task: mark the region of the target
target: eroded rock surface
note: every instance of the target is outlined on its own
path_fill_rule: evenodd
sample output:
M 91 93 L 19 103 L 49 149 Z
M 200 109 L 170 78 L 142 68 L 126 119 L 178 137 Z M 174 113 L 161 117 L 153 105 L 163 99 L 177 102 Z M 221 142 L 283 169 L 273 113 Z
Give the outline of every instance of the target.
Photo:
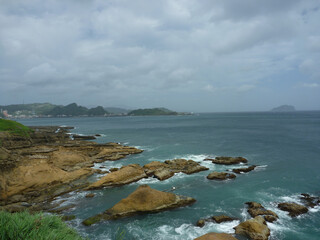
M 258 216 L 254 218 L 241 223 L 237 226 L 234 228 L 236 234 L 243 235 L 253 240 L 265 240 L 269 239 L 270 231 L 266 223 L 266 222 L 262 216 Z
M 291 217 L 295 217 L 297 216 L 308 212 L 308 208 L 302 205 L 295 203 L 290 203 L 286 202 L 284 203 L 280 203 L 278 204 L 278 208 L 284 211 L 287 211 Z
M 88 226 L 97 222 L 101 220 L 113 220 L 138 214 L 147 213 L 152 213 L 189 205 L 195 202 L 196 200 L 192 198 L 176 195 L 172 193 L 164 192 L 156 190 L 151 188 L 147 185 L 141 185 L 132 193 L 126 198 L 122 200 L 116 204 L 111 208 L 102 213 L 95 216 L 89 218 L 84 221 L 83 220 L 83 224 Z
M 138 164 L 131 164 L 120 168 L 119 170 L 109 173 L 96 182 L 93 183 L 89 185 L 87 189 L 96 189 L 104 187 L 113 186 L 119 186 L 127 184 L 138 181 L 143 178 L 146 178 L 147 176 L 143 168 Z
M 265 220 L 269 222 L 273 222 L 277 220 L 279 218 L 277 214 L 270 210 L 265 209 L 260 203 L 254 202 L 249 202 L 245 203 L 248 205 L 248 212 L 253 218 L 257 216 L 263 216 Z
M 238 239 L 234 237 L 230 234 L 222 233 L 217 233 L 211 232 L 194 239 L 195 240 L 236 240 Z
M 240 168 L 232 169 L 233 172 L 238 174 L 245 173 L 252 171 L 256 168 L 256 165 L 254 165 L 244 168 Z

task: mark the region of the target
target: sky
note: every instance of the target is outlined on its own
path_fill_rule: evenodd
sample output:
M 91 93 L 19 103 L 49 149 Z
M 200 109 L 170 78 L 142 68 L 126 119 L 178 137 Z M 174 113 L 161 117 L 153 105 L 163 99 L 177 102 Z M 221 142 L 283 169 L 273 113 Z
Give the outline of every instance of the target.
M 320 0 L 314 0 L 175 0 L 161 0 L 157 1 L 143 0 L 45 0 L 0 0 L 0 105 L 42 102 L 48 102 L 64 105 L 75 102 L 84 106 L 95 106 L 135 108 L 165 107 L 178 111 L 211 112 L 252 111 L 266 111 L 283 104 L 293 105 L 299 110 L 320 110 Z

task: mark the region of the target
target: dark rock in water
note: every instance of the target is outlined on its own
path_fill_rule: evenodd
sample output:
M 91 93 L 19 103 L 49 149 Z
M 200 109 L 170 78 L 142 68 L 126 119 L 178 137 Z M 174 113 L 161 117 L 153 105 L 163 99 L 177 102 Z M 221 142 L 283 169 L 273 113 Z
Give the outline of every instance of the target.
M 205 224 L 206 220 L 205 219 L 201 219 L 197 221 L 196 226 L 201 227 L 203 227 Z
M 119 168 L 110 168 L 109 170 L 110 172 L 114 172 L 119 170 Z
M 97 138 L 95 136 L 91 136 L 79 135 L 73 134 L 72 136 L 74 140 L 93 140 Z
M 234 228 L 236 234 L 243 235 L 253 240 L 268 240 L 269 234 L 270 236 L 270 231 L 263 217 L 259 216 L 241 223 L 237 226 Z
M 290 203 L 286 202 L 284 203 L 280 203 L 278 204 L 278 208 L 284 211 L 287 211 L 291 217 L 295 217 L 297 216 L 308 212 L 308 208 L 302 205 L 294 203 Z
M 302 193 L 300 197 L 300 199 L 304 202 L 307 207 L 309 207 L 313 208 L 320 204 L 320 197 L 311 196 L 308 194 Z
M 236 175 L 231 173 L 221 172 L 214 172 L 210 173 L 207 177 L 207 179 L 214 180 L 224 180 L 236 178 Z
M 64 221 L 70 221 L 76 218 L 76 216 L 74 215 L 65 215 L 60 218 Z
M 111 208 L 102 213 L 87 219 L 82 223 L 87 226 L 91 225 L 101 220 L 113 220 L 134 215 L 146 213 L 152 213 L 180 207 L 192 204 L 196 201 L 195 199 L 188 197 L 181 196 L 166 192 L 159 191 L 151 188 L 147 185 L 141 185 L 132 193 L 126 198 L 122 200 L 116 204 Z
M 84 196 L 87 198 L 92 198 L 96 195 L 93 193 L 89 193 Z
M 211 218 L 201 219 L 197 221 L 196 226 L 202 227 L 204 226 L 206 222 L 215 222 L 221 224 L 219 223 L 225 222 L 237 220 L 237 219 L 229 217 L 229 216 L 224 215 L 221 215 L 217 216 L 212 216 Z
M 239 174 L 249 172 L 255 169 L 256 167 L 257 166 L 253 165 L 251 166 L 250 166 L 246 168 L 242 168 L 232 169 L 233 172 Z
M 230 165 L 242 163 L 247 163 L 248 161 L 248 160 L 242 157 L 230 157 L 220 156 L 222 157 L 217 157 L 213 159 L 210 159 L 208 158 L 204 160 L 208 161 L 212 161 L 212 163 L 226 165 Z
M 61 207 L 49 210 L 47 211 L 49 212 L 56 213 L 60 213 L 64 211 L 66 211 L 70 209 L 75 207 L 77 205 L 73 204 L 69 204 L 71 205 L 68 205 Z
M 212 219 L 213 220 L 217 223 L 227 222 L 236 220 L 238 219 L 234 218 L 224 215 L 221 215 L 217 216 L 213 216 Z
M 237 240 L 236 238 L 229 234 L 223 233 L 217 233 L 212 232 L 208 233 L 199 237 L 194 239 L 195 240 Z
M 253 218 L 260 215 L 265 217 L 264 218 L 264 219 L 269 222 L 272 222 L 278 219 L 279 218 L 277 214 L 270 210 L 265 209 L 260 203 L 254 202 L 247 202 L 248 208 L 249 206 L 248 212 Z
M 101 134 L 95 134 L 96 137 L 101 137 Z

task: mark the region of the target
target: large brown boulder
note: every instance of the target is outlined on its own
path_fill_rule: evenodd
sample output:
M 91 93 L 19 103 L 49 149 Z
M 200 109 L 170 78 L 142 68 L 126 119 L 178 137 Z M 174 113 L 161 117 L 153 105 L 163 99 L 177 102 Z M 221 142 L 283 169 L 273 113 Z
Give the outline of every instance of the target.
M 247 163 L 248 161 L 248 160 L 242 157 L 230 157 L 220 156 L 222 157 L 217 157 L 213 159 L 210 159 L 208 158 L 204 160 L 212 161 L 212 163 L 226 165 L 231 165 L 241 163 Z
M 308 208 L 302 205 L 294 203 L 290 203 L 284 202 L 286 203 L 280 203 L 278 204 L 278 208 L 284 211 L 287 211 L 291 217 L 295 217 L 301 214 L 307 213 L 308 212 Z
M 270 234 L 270 231 L 263 217 L 259 216 L 241 223 L 237 226 L 234 228 L 236 234 L 243 235 L 253 240 L 267 240 Z
M 194 239 L 195 240 L 237 240 L 236 238 L 229 234 L 223 233 L 217 233 L 212 232 L 208 233 L 199 237 Z
M 207 177 L 207 179 L 214 180 L 224 180 L 236 178 L 236 175 L 231 173 L 221 172 L 215 172 L 217 171 L 210 173 Z
M 127 198 L 123 199 L 111 208 L 102 213 L 87 219 L 82 223 L 85 225 L 90 225 L 95 223 L 101 220 L 113 220 L 138 214 L 146 213 L 150 213 L 162 211 L 192 204 L 197 200 L 189 197 L 179 196 L 172 193 L 164 192 L 156 190 L 151 188 L 147 185 L 142 185 L 137 188 L 134 192 L 130 194 Z
M 143 178 L 146 178 L 147 176 L 145 172 L 142 167 L 138 164 L 133 164 L 126 166 L 122 167 L 117 171 L 109 173 L 96 182 L 95 182 L 88 186 L 87 190 L 92 189 L 96 189 L 108 186 L 118 186 L 127 184 L 138 181 L 139 180 Z
M 260 215 L 264 217 L 266 221 L 271 222 L 273 222 L 278 219 L 278 215 L 272 211 L 270 210 L 265 209 L 260 203 L 254 202 L 249 202 L 245 203 L 247 204 L 249 208 L 248 207 L 248 212 L 253 218 Z

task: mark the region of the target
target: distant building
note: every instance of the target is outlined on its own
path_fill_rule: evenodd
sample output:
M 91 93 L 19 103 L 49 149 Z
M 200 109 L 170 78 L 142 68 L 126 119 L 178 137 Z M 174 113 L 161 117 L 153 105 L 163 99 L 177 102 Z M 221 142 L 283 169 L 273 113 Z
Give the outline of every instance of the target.
M 5 117 L 8 118 L 9 116 L 7 110 L 3 110 L 2 112 Z

